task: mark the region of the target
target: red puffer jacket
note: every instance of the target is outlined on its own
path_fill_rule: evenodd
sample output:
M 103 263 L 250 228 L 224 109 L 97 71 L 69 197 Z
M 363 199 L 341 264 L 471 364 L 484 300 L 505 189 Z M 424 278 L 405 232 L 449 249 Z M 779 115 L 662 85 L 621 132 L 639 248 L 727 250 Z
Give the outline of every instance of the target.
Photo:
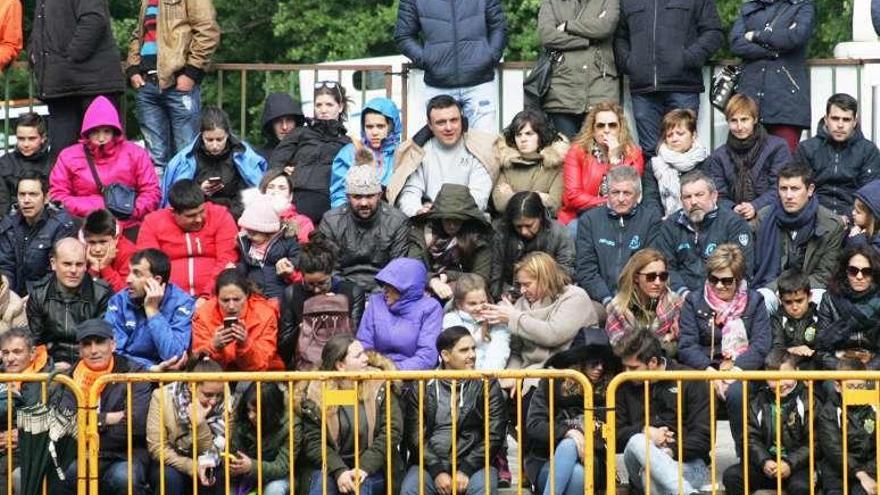
M 600 189 L 603 179 L 613 165 L 601 162 L 592 154 L 587 152 L 580 145 L 572 145 L 565 157 L 563 169 L 564 187 L 561 207 L 558 212 L 558 219 L 561 223 L 566 224 L 575 219 L 584 211 L 606 203 L 607 198 L 600 195 Z M 644 172 L 644 158 L 640 149 L 635 146 L 631 146 L 624 155 L 622 161 L 617 166 L 634 166 L 640 175 Z

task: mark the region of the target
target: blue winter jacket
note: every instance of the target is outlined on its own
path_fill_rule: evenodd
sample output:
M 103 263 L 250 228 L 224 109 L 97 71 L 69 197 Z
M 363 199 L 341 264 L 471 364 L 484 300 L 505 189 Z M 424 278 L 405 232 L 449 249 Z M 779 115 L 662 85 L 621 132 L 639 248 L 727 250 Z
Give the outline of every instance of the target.
M 162 198 L 161 207 L 168 207 L 168 192 L 173 184 L 182 179 L 194 179 L 197 166 L 195 154 L 195 145 L 202 135 L 198 134 L 193 142 L 178 152 L 167 165 L 162 180 L 161 188 Z M 266 160 L 247 143 L 243 141 L 236 142 L 244 147 L 244 151 L 234 152 L 233 157 L 237 170 L 244 181 L 251 187 L 257 187 L 268 166 Z
M 130 289 L 124 289 L 111 297 L 104 318 L 114 328 L 117 353 L 147 368 L 175 356 L 179 356 L 191 347 L 191 323 L 195 300 L 180 288 L 169 283 L 166 287 L 164 296 L 157 315 L 147 319 L 142 302 L 136 302 L 131 298 Z
M 394 166 L 394 155 L 400 143 L 402 132 L 402 122 L 398 108 L 392 100 L 382 97 L 377 97 L 367 102 L 363 109 L 361 116 L 361 137 L 363 145 L 372 151 L 377 166 L 381 166 L 381 182 L 384 188 L 390 179 Z M 346 203 L 346 177 L 349 169 L 354 165 L 356 151 L 354 143 L 350 143 L 344 146 L 337 154 L 332 163 L 330 190 L 331 207 L 335 208 Z M 379 151 L 369 148 L 369 143 L 364 126 L 365 114 L 370 111 L 376 112 L 386 117 L 391 123 L 388 136 L 382 141 Z
M 438 359 L 436 340 L 442 329 L 443 312 L 438 301 L 425 293 L 427 270 L 422 261 L 409 258 L 398 258 L 393 260 L 376 275 L 376 281 L 383 285 L 389 285 L 397 289 L 400 294 L 399 299 L 389 307 L 383 293 L 373 294 L 369 300 L 357 333 L 357 338 L 365 348 L 375 350 L 391 359 L 399 370 L 426 370 L 436 368 Z
M 506 42 L 507 23 L 500 0 L 400 0 L 394 37 L 400 52 L 425 72 L 424 80 L 427 85 L 440 88 L 456 88 L 473 86 L 494 80 L 494 68 L 502 57 Z

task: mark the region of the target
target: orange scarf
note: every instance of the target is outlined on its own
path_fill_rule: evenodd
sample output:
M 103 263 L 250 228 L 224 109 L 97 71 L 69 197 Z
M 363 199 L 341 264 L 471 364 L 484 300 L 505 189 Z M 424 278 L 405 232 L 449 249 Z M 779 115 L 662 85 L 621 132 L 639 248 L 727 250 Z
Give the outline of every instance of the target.
M 35 347 L 35 354 L 31 362 L 26 368 L 21 371 L 21 374 L 26 374 L 39 373 L 46 365 L 48 361 L 48 354 L 45 345 Z M 16 391 L 20 391 L 22 382 L 10 382 L 10 387 Z
M 105 369 L 97 370 L 93 370 L 86 365 L 85 361 L 81 360 L 74 369 L 72 378 L 77 385 L 80 386 L 84 393 L 89 394 L 91 387 L 99 377 L 111 373 L 115 364 L 115 360 L 112 355 L 108 365 Z M 100 398 L 103 388 L 104 387 L 96 392 Z

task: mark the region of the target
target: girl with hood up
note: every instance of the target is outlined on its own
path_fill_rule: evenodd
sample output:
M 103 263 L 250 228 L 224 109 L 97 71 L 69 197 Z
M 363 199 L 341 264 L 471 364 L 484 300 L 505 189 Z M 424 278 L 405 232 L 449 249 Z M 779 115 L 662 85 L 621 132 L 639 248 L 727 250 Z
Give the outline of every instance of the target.
M 330 190 L 331 207 L 335 208 L 347 203 L 346 190 L 346 179 L 348 171 L 355 163 L 358 150 L 363 148 L 369 150 L 373 157 L 382 186 L 386 188 L 394 167 L 394 155 L 401 141 L 402 129 L 402 122 L 398 108 L 392 100 L 382 97 L 377 97 L 368 101 L 363 110 L 361 117 L 362 138 L 344 146 L 336 155 L 332 163 Z
M 846 242 L 847 246 L 858 246 L 871 245 L 880 252 L 880 180 L 874 180 L 861 187 L 855 194 L 854 206 L 852 212 L 853 224 Z
M 133 214 L 129 218 L 119 219 L 120 228 L 125 229 L 139 225 L 145 216 L 158 208 L 161 195 L 157 176 L 148 152 L 143 148 L 125 139 L 118 111 L 108 98 L 99 95 L 89 106 L 84 117 L 79 142 L 64 149 L 60 153 L 50 175 L 50 196 L 55 201 L 61 202 L 72 216 L 83 218 L 94 210 L 106 208 L 103 196 L 90 169 L 89 159 L 93 160 L 98 177 L 103 185 L 122 184 L 134 190 L 136 194 Z
M 304 125 L 305 119 L 302 109 L 301 104 L 286 93 L 276 92 L 268 95 L 265 102 L 261 122 L 261 128 L 265 141 L 265 146 L 257 151 L 268 163 L 270 159 L 274 148 L 289 134 L 295 129 Z
M 393 260 L 375 276 L 376 281 L 382 288 L 384 292 L 371 295 L 357 332 L 357 338 L 367 350 L 374 350 L 390 358 L 399 370 L 427 370 L 436 368 L 438 363 L 438 353 L 436 349 L 436 340 L 442 329 L 443 314 L 440 304 L 433 298 L 425 293 L 427 270 L 422 262 L 409 258 L 398 258 Z

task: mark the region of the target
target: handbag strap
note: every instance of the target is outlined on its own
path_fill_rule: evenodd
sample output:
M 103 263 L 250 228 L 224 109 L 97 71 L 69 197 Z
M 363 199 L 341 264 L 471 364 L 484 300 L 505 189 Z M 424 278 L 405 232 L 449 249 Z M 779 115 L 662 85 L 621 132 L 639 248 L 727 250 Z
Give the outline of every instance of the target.
M 96 184 L 101 192 L 104 190 L 104 186 L 99 177 L 94 160 L 91 153 L 86 144 L 83 144 L 83 148 L 86 159 Z

